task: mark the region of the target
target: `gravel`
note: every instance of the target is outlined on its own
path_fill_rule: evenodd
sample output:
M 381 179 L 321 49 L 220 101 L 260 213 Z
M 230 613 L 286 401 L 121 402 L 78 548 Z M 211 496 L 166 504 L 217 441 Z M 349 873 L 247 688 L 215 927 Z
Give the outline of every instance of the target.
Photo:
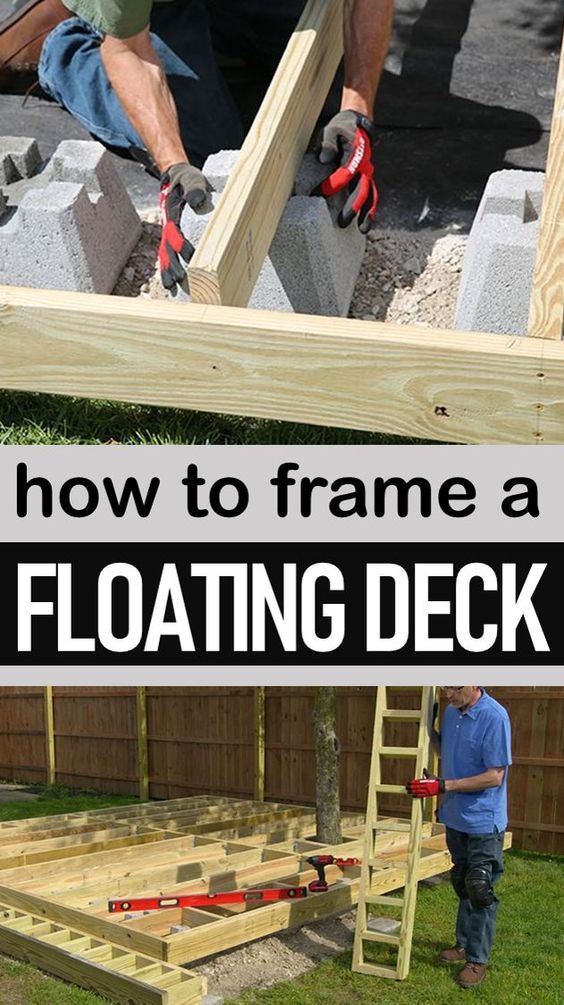
M 318 921 L 312 926 L 305 925 L 298 929 L 275 936 L 265 938 L 232 951 L 211 957 L 196 965 L 188 966 L 191 971 L 207 977 L 209 994 L 228 998 L 237 996 L 246 988 L 258 989 L 268 987 L 280 981 L 291 980 L 316 967 L 325 959 L 351 949 L 353 943 L 356 911 L 349 911 L 340 916 Z
M 393 229 L 375 229 L 369 236 L 362 269 L 357 282 L 349 316 L 367 321 L 381 321 L 444 328 L 452 328 L 467 237 L 454 230 L 422 228 L 416 231 Z M 116 295 L 165 300 L 167 295 L 161 283 L 156 264 L 160 235 L 158 208 L 142 212 L 142 235 L 123 271 L 114 290 Z

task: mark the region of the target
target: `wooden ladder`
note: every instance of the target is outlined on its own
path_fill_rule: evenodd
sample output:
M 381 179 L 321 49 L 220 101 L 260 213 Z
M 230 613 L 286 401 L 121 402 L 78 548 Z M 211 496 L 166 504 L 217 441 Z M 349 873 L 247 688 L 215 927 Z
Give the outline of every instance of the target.
M 413 798 L 410 820 L 393 822 L 378 819 L 378 795 L 383 794 L 406 794 L 404 785 L 382 784 L 382 758 L 413 758 L 414 764 L 413 777 L 422 777 L 423 771 L 428 765 L 429 749 L 429 727 L 435 695 L 435 687 L 420 687 L 421 703 L 418 708 L 408 709 L 388 708 L 388 687 L 378 686 L 377 695 L 368 797 L 364 848 L 352 966 L 354 972 L 402 980 L 408 976 L 414 924 L 423 817 L 423 800 Z M 407 860 L 405 864 L 405 882 L 402 896 L 371 894 L 373 871 L 382 867 L 382 860 L 376 857 L 375 843 L 378 832 L 391 830 L 409 833 Z M 383 745 L 384 725 L 389 722 L 418 723 L 417 747 L 393 747 Z M 381 905 L 401 911 L 400 929 L 398 935 L 371 930 L 368 926 L 371 905 Z M 364 961 L 364 942 L 388 944 L 397 948 L 396 966 L 383 966 Z

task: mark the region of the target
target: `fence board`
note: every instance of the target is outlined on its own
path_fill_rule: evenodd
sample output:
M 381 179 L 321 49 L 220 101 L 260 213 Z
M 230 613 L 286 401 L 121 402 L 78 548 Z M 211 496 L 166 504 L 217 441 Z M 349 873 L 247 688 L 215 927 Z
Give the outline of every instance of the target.
M 234 797 L 253 797 L 255 781 L 255 697 L 253 688 L 182 688 L 146 687 L 149 792 L 152 798 L 171 798 L 208 792 Z M 564 853 L 564 687 L 495 687 L 487 690 L 508 709 L 512 721 L 514 762 L 509 778 L 510 823 L 516 846 L 551 853 Z M 137 795 L 139 788 L 136 688 L 53 688 L 54 734 L 57 780 L 70 785 Z M 315 764 L 312 723 L 314 688 L 265 688 L 265 797 L 276 802 L 315 803 Z M 46 756 L 43 688 L 1 687 L 0 692 L 0 777 L 25 781 L 46 781 Z M 338 688 L 337 724 L 341 745 L 341 797 L 343 809 L 365 810 L 376 688 Z M 413 724 L 389 722 L 385 739 L 388 745 L 413 744 Z M 386 781 L 400 785 L 407 780 L 408 762 L 390 759 Z M 407 812 L 409 799 L 391 795 L 381 811 L 393 815 Z M 403 688 L 391 693 L 390 704 L 396 707 L 411 707 L 415 693 Z

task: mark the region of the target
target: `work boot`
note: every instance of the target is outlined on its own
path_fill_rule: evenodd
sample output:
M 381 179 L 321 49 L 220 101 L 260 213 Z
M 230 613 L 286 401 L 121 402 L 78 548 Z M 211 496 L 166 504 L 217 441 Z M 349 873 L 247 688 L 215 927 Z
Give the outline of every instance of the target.
M 463 988 L 468 989 L 475 987 L 482 983 L 486 975 L 487 965 L 474 962 L 467 962 L 464 968 L 461 970 L 456 979 L 459 986 Z
M 460 963 L 466 960 L 465 949 L 457 946 L 456 947 L 443 950 L 439 956 L 439 961 L 442 963 Z
M 37 81 L 37 71 L 43 43 L 48 34 L 62 21 L 73 16 L 60 0 L 20 0 L 14 12 L 0 22 L 0 93 L 22 93 Z

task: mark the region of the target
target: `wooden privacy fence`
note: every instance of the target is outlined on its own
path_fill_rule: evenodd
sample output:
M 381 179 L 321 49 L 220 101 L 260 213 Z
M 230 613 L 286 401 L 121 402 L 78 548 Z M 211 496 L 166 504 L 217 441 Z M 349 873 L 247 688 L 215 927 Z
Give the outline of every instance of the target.
M 302 803 L 315 802 L 313 730 L 312 723 L 314 688 L 129 688 L 61 687 L 29 688 L 1 687 L 0 692 L 0 777 L 25 781 L 50 782 L 154 798 L 169 798 L 204 793 Z M 564 853 L 564 687 L 502 687 L 488 689 L 508 710 L 512 720 L 514 765 L 510 773 L 510 823 L 516 846 L 546 852 Z M 341 793 L 343 809 L 365 810 L 376 688 L 338 688 L 338 731 L 342 746 Z M 412 742 L 409 724 L 394 724 L 386 740 L 391 746 Z M 390 782 L 405 782 L 406 762 L 390 762 Z M 406 812 L 408 803 L 392 796 L 382 810 L 390 814 Z M 393 701 L 399 705 L 413 703 L 413 692 L 395 691 Z

